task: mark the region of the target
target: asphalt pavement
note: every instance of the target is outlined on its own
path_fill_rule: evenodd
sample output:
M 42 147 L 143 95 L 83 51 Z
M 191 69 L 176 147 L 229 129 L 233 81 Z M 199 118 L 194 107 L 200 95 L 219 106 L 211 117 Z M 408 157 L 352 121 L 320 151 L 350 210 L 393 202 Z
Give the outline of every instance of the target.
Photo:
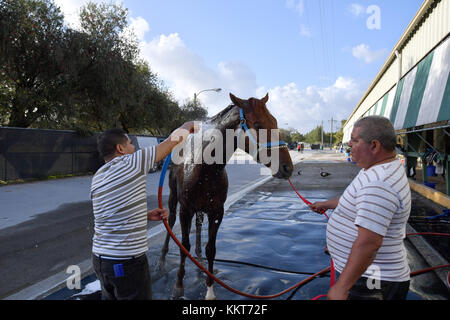
M 64 285 L 68 275 L 66 271 L 69 266 L 74 265 L 80 266 L 83 276 L 92 272 L 90 260 L 93 231 L 93 220 L 92 207 L 89 194 L 92 176 L 77 177 L 2 186 L 0 188 L 0 201 L 1 205 L 0 218 L 0 269 L 3 275 L 0 279 L 0 299 L 39 299 L 48 292 Z M 230 183 L 228 200 L 225 206 L 230 206 L 247 192 L 272 178 L 266 175 L 262 166 L 250 160 L 247 155 L 238 153 L 228 164 L 227 169 Z M 149 209 L 157 207 L 157 187 L 159 180 L 159 172 L 147 175 L 147 188 L 149 195 L 147 200 Z M 294 163 L 318 154 L 313 152 L 302 154 L 291 151 Z M 149 234 L 163 231 L 162 224 L 158 222 L 149 222 Z M 169 189 L 166 178 L 163 190 L 163 201 L 167 203 Z

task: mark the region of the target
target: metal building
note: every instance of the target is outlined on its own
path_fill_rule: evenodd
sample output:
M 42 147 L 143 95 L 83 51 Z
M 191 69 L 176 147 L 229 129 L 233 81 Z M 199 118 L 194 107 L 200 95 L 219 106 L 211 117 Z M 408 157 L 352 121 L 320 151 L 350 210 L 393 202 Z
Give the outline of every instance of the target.
M 450 64 L 450 0 L 425 0 L 418 12 L 398 42 L 393 49 L 385 63 L 348 119 L 344 127 L 344 144 L 349 142 L 354 123 L 360 118 L 370 115 L 381 115 L 390 119 L 398 135 L 398 140 L 405 158 L 405 166 L 409 177 L 415 178 L 415 172 L 418 158 L 419 166 L 422 170 L 422 182 L 426 184 L 429 179 L 428 165 L 433 164 L 444 167 L 446 188 L 443 192 L 450 196 L 449 162 L 450 146 L 450 82 L 449 78 Z

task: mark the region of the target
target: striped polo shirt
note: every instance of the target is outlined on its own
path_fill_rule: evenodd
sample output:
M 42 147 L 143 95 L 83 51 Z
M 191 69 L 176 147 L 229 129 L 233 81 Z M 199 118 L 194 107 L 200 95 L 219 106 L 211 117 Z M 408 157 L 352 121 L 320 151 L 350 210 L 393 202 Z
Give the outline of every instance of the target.
M 362 276 L 367 277 L 374 277 L 373 270 L 377 270 L 381 280 L 396 282 L 408 281 L 410 277 L 410 271 L 407 260 L 407 253 L 403 241 L 406 235 L 406 225 L 411 211 L 411 196 L 409 184 L 402 163 L 398 160 L 389 163 L 373 166 L 367 170 L 362 169 L 340 197 L 339 202 L 328 223 L 326 234 L 328 249 L 332 257 L 337 271 L 341 273 L 347 262 L 352 246 L 358 235 L 358 225 L 382 236 L 383 242 L 372 264 Z
M 117 157 L 100 168 L 93 177 L 91 189 L 91 198 L 93 203 L 94 223 L 93 253 L 110 257 L 124 258 L 143 254 L 148 250 L 147 239 L 147 200 L 146 177 L 155 160 L 156 148 L 154 147 L 144 148 L 132 154 Z

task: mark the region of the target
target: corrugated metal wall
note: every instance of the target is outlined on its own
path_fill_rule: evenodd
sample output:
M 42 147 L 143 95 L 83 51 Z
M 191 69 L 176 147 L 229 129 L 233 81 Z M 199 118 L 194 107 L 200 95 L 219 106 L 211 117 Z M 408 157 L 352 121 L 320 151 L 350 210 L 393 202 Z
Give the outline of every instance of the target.
M 394 48 L 393 52 L 390 56 L 394 55 L 395 50 L 398 50 L 402 57 L 402 69 L 400 77 L 402 77 L 418 64 L 423 58 L 449 34 L 450 30 L 450 0 L 427 0 L 424 4 L 432 4 L 424 19 L 418 19 L 415 28 L 413 25 L 413 31 L 410 35 L 404 34 L 402 38 L 406 36 L 406 43 L 400 44 L 399 48 Z M 350 136 L 354 123 L 360 118 L 386 94 L 390 90 L 396 85 L 399 79 L 399 60 L 395 57 L 379 80 L 364 100 L 356 108 L 344 127 L 344 143 L 350 141 Z
M 405 47 L 401 51 L 403 61 L 402 62 L 402 76 L 409 72 L 421 60 L 442 40 L 445 38 L 450 31 L 450 0 L 441 0 L 436 5 L 436 6 L 424 22 L 414 34 Z

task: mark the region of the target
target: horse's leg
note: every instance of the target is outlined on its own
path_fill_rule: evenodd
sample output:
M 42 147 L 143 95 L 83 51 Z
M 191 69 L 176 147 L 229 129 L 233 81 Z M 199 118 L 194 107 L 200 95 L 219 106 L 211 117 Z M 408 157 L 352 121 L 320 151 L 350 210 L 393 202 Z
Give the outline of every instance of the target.
M 182 236 L 182 244 L 187 251 L 190 251 L 190 244 L 189 237 L 191 226 L 193 216 L 189 210 L 181 206 L 180 211 L 180 215 L 179 217 L 181 226 Z M 179 270 L 177 275 L 177 279 L 173 294 L 173 297 L 176 298 L 180 297 L 184 295 L 183 279 L 185 274 L 185 262 L 187 255 L 180 248 L 180 261 Z
M 176 194 L 171 193 L 169 197 L 169 212 L 168 223 L 171 229 L 174 225 L 176 221 L 176 215 L 177 199 Z M 159 268 L 162 269 L 165 263 L 167 252 L 168 254 L 169 246 L 170 236 L 168 232 L 167 232 L 165 241 L 163 247 L 161 251 L 161 256 L 159 262 Z
M 177 194 L 176 185 L 175 187 L 171 187 L 171 191 L 169 197 L 168 206 L 169 204 L 169 212 L 168 223 L 171 229 L 174 225 L 176 220 L 176 210 L 178 201 Z M 163 269 L 165 263 L 165 259 L 168 252 L 168 248 L 170 239 L 170 236 L 168 232 L 167 232 L 165 241 L 163 247 L 161 251 L 161 255 L 158 268 L 161 270 Z
M 208 215 L 208 242 L 206 248 L 206 255 L 208 262 L 208 269 L 210 273 L 214 274 L 213 267 L 214 261 L 216 253 L 216 241 L 217 233 L 221 223 L 223 217 L 224 211 L 223 207 L 216 212 Z M 216 299 L 213 288 L 214 281 L 211 277 L 207 277 L 206 281 L 207 289 L 206 300 L 214 300 Z
M 202 260 L 202 256 L 201 239 L 201 234 L 202 226 L 204 218 L 204 213 L 202 212 L 197 212 L 196 215 L 196 247 L 195 251 L 198 259 L 201 260 Z

